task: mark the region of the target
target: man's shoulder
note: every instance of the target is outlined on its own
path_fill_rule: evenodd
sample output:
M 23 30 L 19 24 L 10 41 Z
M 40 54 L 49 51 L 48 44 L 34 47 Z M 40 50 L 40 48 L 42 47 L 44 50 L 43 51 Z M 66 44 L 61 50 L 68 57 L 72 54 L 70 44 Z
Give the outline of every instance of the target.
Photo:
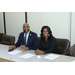
M 31 31 L 30 30 L 30 34 L 35 35 L 37 35 L 35 32 Z
M 20 35 L 23 35 L 24 33 L 25 32 L 21 32 Z

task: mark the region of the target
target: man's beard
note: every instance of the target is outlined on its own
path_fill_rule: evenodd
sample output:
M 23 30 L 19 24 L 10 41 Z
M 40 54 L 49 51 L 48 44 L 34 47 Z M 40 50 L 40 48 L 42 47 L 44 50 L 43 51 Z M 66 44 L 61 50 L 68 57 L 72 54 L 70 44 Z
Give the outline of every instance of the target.
M 30 30 L 27 31 L 27 32 L 24 30 L 23 30 L 26 35 Z

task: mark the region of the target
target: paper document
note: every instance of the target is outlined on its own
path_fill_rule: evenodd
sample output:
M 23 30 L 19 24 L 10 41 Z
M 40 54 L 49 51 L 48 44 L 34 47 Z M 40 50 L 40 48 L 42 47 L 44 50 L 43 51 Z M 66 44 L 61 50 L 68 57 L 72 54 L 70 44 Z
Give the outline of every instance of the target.
M 59 55 L 51 54 L 48 55 L 44 57 L 46 59 L 53 60 L 57 58 L 58 56 L 59 58 Z
M 8 52 L 8 54 L 15 55 L 23 51 L 15 50 L 14 51 Z
M 29 53 L 28 53 L 26 54 L 25 54 L 19 57 L 26 59 L 30 58 L 36 55 Z

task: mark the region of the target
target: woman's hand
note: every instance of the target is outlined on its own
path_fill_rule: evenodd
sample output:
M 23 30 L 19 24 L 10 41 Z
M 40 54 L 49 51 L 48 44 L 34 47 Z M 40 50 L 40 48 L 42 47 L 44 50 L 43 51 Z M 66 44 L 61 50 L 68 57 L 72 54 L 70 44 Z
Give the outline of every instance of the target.
M 41 51 L 37 49 L 35 52 L 37 55 L 44 54 L 46 52 L 42 51 Z

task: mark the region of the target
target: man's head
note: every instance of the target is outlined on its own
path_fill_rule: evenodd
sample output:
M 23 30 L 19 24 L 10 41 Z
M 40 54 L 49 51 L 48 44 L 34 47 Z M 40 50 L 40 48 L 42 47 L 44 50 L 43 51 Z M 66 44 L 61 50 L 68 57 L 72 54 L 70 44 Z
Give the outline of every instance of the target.
M 28 33 L 30 29 L 30 27 L 28 23 L 24 23 L 26 24 L 23 24 L 23 31 L 26 33 Z

